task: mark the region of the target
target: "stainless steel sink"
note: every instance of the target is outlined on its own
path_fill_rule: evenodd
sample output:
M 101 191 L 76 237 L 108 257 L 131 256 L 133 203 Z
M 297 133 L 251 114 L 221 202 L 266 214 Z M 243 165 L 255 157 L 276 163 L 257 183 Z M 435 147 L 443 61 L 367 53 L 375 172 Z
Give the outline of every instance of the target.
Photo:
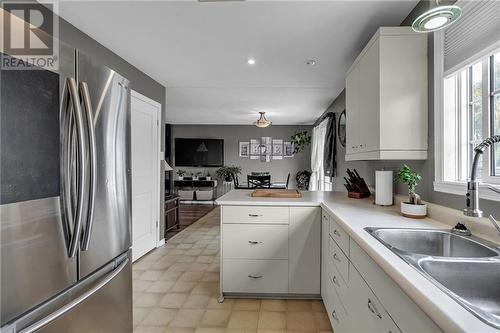
M 452 261 L 444 259 L 422 259 L 418 263 L 422 271 L 429 275 L 440 288 L 458 301 L 463 306 L 478 316 L 492 326 L 500 328 L 500 262 L 470 260 Z
M 406 252 L 432 256 L 447 257 L 466 257 L 470 258 L 483 257 L 493 257 L 499 254 L 495 251 L 470 237 L 459 236 L 447 231 L 439 230 L 401 229 L 388 229 L 372 229 L 371 234 L 376 238 L 387 246 L 396 250 Z
M 485 323 L 496 328 L 500 328 L 500 250 L 497 245 L 477 237 L 456 235 L 446 230 L 411 229 L 397 228 L 364 228 L 370 234 L 422 274 L 461 305 Z

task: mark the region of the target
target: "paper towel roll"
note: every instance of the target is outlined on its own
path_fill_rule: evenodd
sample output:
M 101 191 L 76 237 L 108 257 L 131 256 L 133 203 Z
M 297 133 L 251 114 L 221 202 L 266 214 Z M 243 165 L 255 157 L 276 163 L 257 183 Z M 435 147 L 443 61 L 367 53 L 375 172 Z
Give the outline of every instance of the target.
M 377 170 L 375 176 L 375 204 L 384 206 L 388 206 L 393 204 L 393 171 Z

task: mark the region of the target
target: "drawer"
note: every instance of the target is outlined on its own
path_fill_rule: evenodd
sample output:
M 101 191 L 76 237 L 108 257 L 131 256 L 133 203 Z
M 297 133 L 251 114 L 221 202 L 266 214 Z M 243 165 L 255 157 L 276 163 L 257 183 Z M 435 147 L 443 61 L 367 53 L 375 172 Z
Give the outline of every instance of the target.
M 248 293 L 262 294 L 271 293 L 275 294 L 282 293 L 288 293 L 288 260 L 247 260 L 225 259 L 222 266 L 223 274 L 223 292 Z
M 332 284 L 339 297 L 341 302 L 347 311 L 347 307 L 349 296 L 349 292 L 347 283 L 342 276 L 331 258 L 328 258 L 327 271 L 328 279 Z
M 256 206 L 222 206 L 222 219 L 223 223 L 254 223 L 277 224 L 289 224 L 289 207 L 278 207 Z
M 339 246 L 344 253 L 349 257 L 349 236 L 339 225 L 335 219 L 335 218 L 330 216 L 329 222 L 330 224 L 329 231 L 331 236 Z
M 222 238 L 223 254 L 224 258 L 237 259 L 288 259 L 288 225 L 262 225 L 240 224 L 224 224 L 222 227 Z
M 340 274 L 345 281 L 348 281 L 349 261 L 346 255 L 342 251 L 335 241 L 334 242 L 330 235 L 329 242 L 329 250 L 330 258 Z
M 386 311 L 378 299 L 356 269 L 352 268 L 350 275 L 350 287 L 351 292 L 350 303 L 350 308 L 356 310 L 356 319 L 353 323 L 353 329 L 362 332 L 390 332 L 395 333 L 401 331 Z

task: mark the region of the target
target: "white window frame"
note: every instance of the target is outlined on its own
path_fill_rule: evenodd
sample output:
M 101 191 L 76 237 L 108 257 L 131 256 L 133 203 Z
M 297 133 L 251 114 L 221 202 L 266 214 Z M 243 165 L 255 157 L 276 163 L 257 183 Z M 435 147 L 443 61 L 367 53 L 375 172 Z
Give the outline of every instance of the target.
M 444 31 L 439 31 L 434 33 L 434 53 L 433 57 L 434 69 L 434 144 L 435 150 L 434 154 L 435 160 L 435 170 L 434 191 L 458 195 L 465 195 L 466 191 L 466 182 L 462 181 L 448 181 L 444 180 L 444 130 L 444 61 Z M 479 192 L 480 198 L 496 201 L 500 201 L 500 196 L 486 187 L 489 185 L 500 186 L 500 177 L 488 175 L 489 168 L 484 168 L 484 172 Z M 496 43 L 487 49 L 475 55 L 473 59 L 469 59 L 451 69 L 449 72 L 453 72 L 487 56 L 500 48 L 500 43 Z M 486 111 L 483 118 L 483 138 L 485 133 L 490 127 L 490 117 Z M 491 165 L 490 149 L 483 156 L 483 165 Z M 488 81 L 487 79 L 482 89 L 489 89 Z M 483 107 L 490 102 L 483 99 Z M 483 78 L 485 74 L 483 65 Z

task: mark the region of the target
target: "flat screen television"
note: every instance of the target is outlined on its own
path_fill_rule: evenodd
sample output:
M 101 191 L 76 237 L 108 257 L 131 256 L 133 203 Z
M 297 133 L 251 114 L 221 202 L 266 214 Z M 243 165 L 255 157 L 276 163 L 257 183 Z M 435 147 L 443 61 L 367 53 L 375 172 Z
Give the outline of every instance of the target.
M 175 166 L 206 167 L 219 167 L 223 166 L 224 160 L 224 147 L 222 139 L 205 139 L 183 138 L 175 138 Z

